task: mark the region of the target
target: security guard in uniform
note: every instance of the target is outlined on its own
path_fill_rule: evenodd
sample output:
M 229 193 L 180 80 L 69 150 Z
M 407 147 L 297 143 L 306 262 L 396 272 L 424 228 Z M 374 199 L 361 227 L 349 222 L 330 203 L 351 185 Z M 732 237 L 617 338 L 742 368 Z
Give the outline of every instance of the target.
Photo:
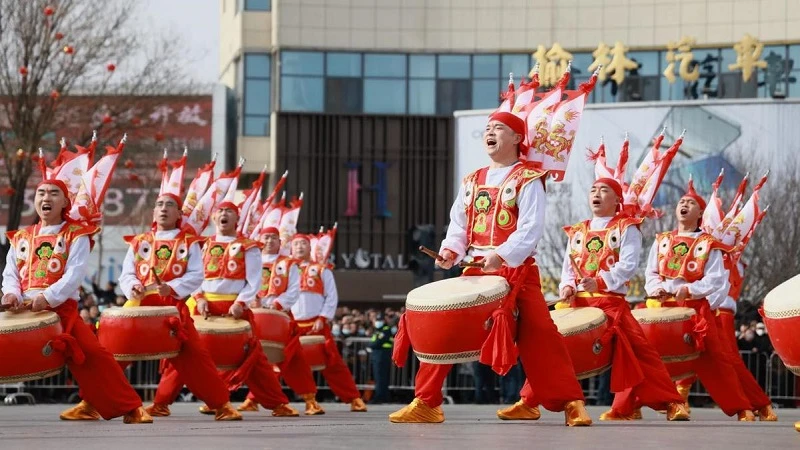
M 373 375 L 375 382 L 375 396 L 371 399 L 370 404 L 390 402 L 389 389 L 389 381 L 391 366 L 391 360 L 394 343 L 394 333 L 391 326 L 386 323 L 384 317 L 383 313 L 378 313 L 374 322 L 374 329 L 371 340 L 370 346 L 371 350 L 371 360 Z

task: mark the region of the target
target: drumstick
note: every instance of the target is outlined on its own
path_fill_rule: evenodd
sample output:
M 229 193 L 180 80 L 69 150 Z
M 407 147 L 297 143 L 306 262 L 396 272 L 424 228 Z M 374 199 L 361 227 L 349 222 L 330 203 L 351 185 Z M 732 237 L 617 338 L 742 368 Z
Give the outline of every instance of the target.
M 445 259 L 444 258 L 434 251 L 424 246 L 420 246 L 418 250 L 437 261 L 442 261 Z
M 151 268 L 151 272 L 156 282 L 159 286 L 162 285 L 162 282 L 160 278 L 157 274 L 155 268 Z
M 572 254 L 570 254 L 569 257 L 573 269 L 580 278 L 583 279 L 584 275 L 579 266 L 576 262 Z
M 482 268 L 484 267 L 484 263 L 483 261 L 479 261 L 477 262 L 463 262 L 459 263 L 459 267 L 464 268 Z

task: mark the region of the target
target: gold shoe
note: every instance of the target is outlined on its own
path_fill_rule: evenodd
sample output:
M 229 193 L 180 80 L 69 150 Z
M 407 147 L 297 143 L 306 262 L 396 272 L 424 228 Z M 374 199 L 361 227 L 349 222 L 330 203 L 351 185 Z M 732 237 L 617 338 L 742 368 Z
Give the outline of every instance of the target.
M 605 412 L 600 415 L 599 418 L 600 421 L 618 421 L 641 420 L 642 418 L 640 409 L 635 410 L 635 411 L 628 415 L 622 414 L 616 411 L 612 408 Z
M 62 420 L 78 421 L 79 420 L 100 420 L 101 416 L 94 407 L 84 400 L 83 399 L 80 403 L 73 407 L 62 412 L 59 417 Z
M 201 414 L 210 415 L 214 415 L 216 414 L 215 410 L 210 409 L 207 404 L 205 404 L 198 408 L 198 409 Z
M 172 415 L 169 408 L 170 407 L 166 404 L 155 403 L 144 409 L 150 415 L 154 417 L 166 417 Z
M 592 421 L 585 408 L 585 404 L 583 400 L 576 400 L 567 403 L 564 408 L 565 416 L 565 425 L 570 426 L 591 426 Z
M 689 398 L 691 387 L 691 385 L 676 384 L 676 388 L 678 392 L 684 400 L 684 407 L 689 414 L 691 410 L 689 403 Z
M 755 416 L 752 410 L 742 410 L 737 413 L 738 421 L 747 422 L 755 422 Z
M 321 415 L 326 414 L 324 410 L 315 399 L 315 394 L 313 393 L 301 395 L 305 402 L 305 415 Z
M 632 415 L 634 421 L 635 420 L 642 420 L 643 418 L 641 410 L 641 408 L 635 408 Z
M 669 403 L 667 411 L 667 421 L 686 421 L 690 420 L 690 413 L 686 409 L 684 404 L 680 403 Z
M 511 406 L 497 411 L 497 417 L 502 420 L 537 420 L 542 416 L 538 407 L 530 407 L 521 400 L 520 400 Z
M 140 406 L 136 409 L 130 412 L 124 416 L 123 421 L 126 424 L 148 424 L 153 423 L 153 418 L 147 412 L 144 408 Z
M 796 422 L 795 422 L 794 426 L 796 431 L 800 432 L 800 421 Z
M 299 412 L 287 404 L 281 404 L 272 410 L 272 416 L 277 417 L 299 417 Z
M 215 411 L 215 420 L 220 421 L 229 421 L 242 420 L 242 415 L 234 409 L 230 402 L 227 403 Z
M 367 412 L 367 407 L 366 405 L 361 398 L 355 398 L 351 403 L 351 412 Z
M 410 404 L 399 410 L 389 415 L 389 421 L 393 423 L 441 423 L 445 420 L 443 412 L 440 406 L 432 408 L 427 405 L 419 398 L 415 398 Z
M 764 407 L 758 410 L 759 421 L 777 421 L 778 419 L 777 415 L 773 409 L 771 404 Z
M 258 403 L 254 401 L 248 398 L 237 407 L 237 411 L 244 412 L 255 412 L 259 411 L 259 407 Z

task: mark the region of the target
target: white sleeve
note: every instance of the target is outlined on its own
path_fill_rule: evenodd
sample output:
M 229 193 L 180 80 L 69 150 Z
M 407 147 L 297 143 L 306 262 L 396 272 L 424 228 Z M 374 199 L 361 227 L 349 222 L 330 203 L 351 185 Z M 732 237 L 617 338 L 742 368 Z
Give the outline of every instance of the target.
M 729 280 L 730 272 L 726 269 L 724 269 L 725 277 L 724 283 L 720 285 L 719 289 L 717 289 L 706 297 L 712 310 L 715 310 L 721 307 L 725 302 L 728 297 L 729 292 L 731 287 Z M 691 292 L 691 286 L 690 289 Z
M 514 268 L 519 266 L 529 257 L 534 254 L 536 248 L 543 235 L 545 218 L 546 202 L 543 180 L 535 179 L 522 188 L 517 198 L 518 210 L 518 221 L 516 229 L 503 244 L 497 247 L 496 252 L 505 262 L 507 266 Z
M 15 249 L 12 244 L 9 248 L 6 259 L 6 263 L 2 277 L 2 294 L 13 294 L 17 296 L 18 300 L 22 301 L 21 282 L 20 275 L 16 263 L 16 256 Z
M 647 263 L 645 274 L 645 290 L 648 296 L 653 296 L 658 289 L 664 289 L 663 282 L 658 272 L 658 253 L 657 239 L 653 244 L 649 253 Z
M 571 244 L 570 240 L 568 240 L 562 264 L 561 279 L 558 289 L 559 296 L 561 291 L 564 287 L 569 286 L 576 290 L 576 283 L 575 279 L 576 277 L 572 268 L 572 265 L 569 259 L 570 252 L 571 248 Z
M 180 277 L 166 282 L 165 284 L 169 285 L 176 294 L 177 298 L 181 299 L 188 296 L 197 290 L 202 284 L 204 277 L 202 258 L 202 252 L 198 243 L 193 243 L 190 247 L 187 268 L 186 272 Z
M 255 300 L 261 283 L 261 250 L 257 247 L 248 249 L 245 253 L 245 258 L 246 282 L 244 287 L 237 297 L 236 301 L 243 303 L 247 307 L 250 301 Z
M 70 246 L 69 251 L 69 255 L 66 262 L 66 269 L 61 278 L 43 291 L 43 294 L 51 307 L 57 307 L 70 298 L 79 290 L 85 275 L 90 252 L 89 238 L 86 236 L 80 236 Z
M 300 277 L 298 268 L 296 264 L 291 264 L 289 268 L 288 283 L 287 289 L 284 293 L 277 297 L 276 301 L 281 305 L 284 310 L 290 310 L 294 304 L 298 301 L 300 290 Z M 327 281 L 326 283 L 326 290 L 327 288 Z M 326 270 L 325 272 L 330 272 Z
M 333 321 L 338 303 L 338 293 L 334 277 L 332 271 L 326 268 L 323 272 L 322 277 L 324 285 L 324 302 L 319 315 Z
M 460 262 L 466 255 L 467 249 L 467 217 L 464 206 L 465 184 L 462 182 L 455 201 L 450 210 L 450 222 L 447 229 L 447 234 L 440 247 L 440 255 L 445 248 L 457 254 L 456 263 Z
M 134 255 L 133 248 L 130 246 L 123 261 L 122 268 L 118 281 L 119 286 L 125 297 L 129 299 L 132 298 L 132 288 L 137 285 L 141 285 L 143 283 L 137 278 L 134 263 Z
M 642 233 L 634 226 L 629 226 L 623 233 L 620 240 L 619 260 L 607 271 L 599 271 L 598 275 L 602 278 L 606 285 L 607 291 L 612 292 L 618 291 L 624 287 L 625 283 L 632 279 L 636 272 L 642 248 Z
M 727 283 L 727 270 L 725 269 L 721 250 L 714 249 L 709 254 L 709 259 L 705 265 L 704 274 L 701 279 L 691 283 L 686 284 L 689 290 L 691 298 L 696 299 L 708 297 Z M 721 300 L 725 300 L 723 295 Z

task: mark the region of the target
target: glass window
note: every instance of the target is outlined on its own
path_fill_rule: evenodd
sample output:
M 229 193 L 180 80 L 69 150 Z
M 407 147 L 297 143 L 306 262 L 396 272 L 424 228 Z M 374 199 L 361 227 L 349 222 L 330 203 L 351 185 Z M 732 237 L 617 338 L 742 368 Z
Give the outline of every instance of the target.
M 353 114 L 362 112 L 362 78 L 327 78 L 325 82 L 326 99 L 325 104 L 325 111 L 335 113 L 348 113 Z
M 406 110 L 406 79 L 364 79 L 364 113 L 404 113 Z
M 244 4 L 245 10 L 252 11 L 271 11 L 271 0 L 244 0 Z
M 526 77 L 533 66 L 531 63 L 531 56 L 526 54 L 520 55 L 506 54 L 508 55 L 502 55 L 502 59 L 501 70 L 502 78 L 507 79 L 509 73 L 513 73 L 514 75 L 515 84 L 518 84 L 521 77 L 524 76 Z
M 266 54 L 245 54 L 245 77 L 269 78 L 271 73 L 270 70 L 270 56 Z
M 243 118 L 242 133 L 247 136 L 269 136 L 269 124 L 271 109 L 271 84 L 270 80 L 271 58 L 269 54 L 253 53 L 244 55 L 242 59 L 244 67 L 240 71 L 243 75 L 242 85 L 243 111 Z
M 419 80 L 411 79 L 409 82 L 409 99 L 408 112 L 411 114 L 436 114 L 435 80 Z
M 324 102 L 323 87 L 323 77 L 306 77 L 284 76 L 281 80 L 281 109 L 287 111 L 306 111 L 319 112 L 323 111 Z
M 467 55 L 439 55 L 438 60 L 438 78 L 457 79 L 466 79 L 470 78 L 470 57 Z
M 436 76 L 436 59 L 435 55 L 410 55 L 410 63 L 409 74 L 411 77 L 424 78 L 432 78 Z
M 489 78 L 498 79 L 500 78 L 499 69 L 499 65 L 500 59 L 499 55 L 473 55 L 472 74 L 474 78 Z
M 243 134 L 246 136 L 269 136 L 270 132 L 269 125 L 270 127 L 270 118 L 257 116 L 255 117 L 249 117 L 245 116 L 243 123 Z
M 499 96 L 501 91 L 498 80 L 472 80 L 472 108 L 477 109 L 484 109 L 495 108 L 500 105 L 500 98 Z
M 287 51 L 281 53 L 281 73 L 285 75 L 323 75 L 323 54 L 318 52 L 301 52 Z
M 364 72 L 365 76 L 388 77 L 406 77 L 406 55 L 402 54 L 365 54 L 365 68 Z
M 791 97 L 800 97 L 800 83 L 798 83 L 798 79 L 800 79 L 800 45 L 791 45 L 788 50 L 789 54 L 788 65 L 790 70 L 788 80 L 788 95 Z
M 270 115 L 270 80 L 248 80 L 245 82 L 244 99 L 244 112 L 245 116 L 253 114 L 258 115 Z
M 659 65 L 659 52 L 655 51 L 649 51 L 645 52 L 628 52 L 626 56 L 628 59 L 636 61 L 640 66 L 638 70 L 637 69 L 639 75 L 658 75 L 662 72 Z M 695 58 L 698 56 L 695 52 Z M 631 73 L 635 71 L 630 71 L 627 73 Z
M 327 63 L 326 72 L 328 76 L 351 77 L 361 77 L 361 55 L 354 53 L 329 53 L 326 55 Z
M 776 94 L 784 94 L 788 91 L 786 86 L 788 71 L 787 46 L 766 46 L 763 51 L 761 59 L 767 63 L 767 68 L 758 70 L 759 74 L 758 82 L 762 87 L 759 88 L 759 96 L 764 97 L 771 97 Z
M 466 110 L 471 109 L 472 105 L 471 96 L 471 80 L 438 80 L 436 90 L 436 104 L 437 114 L 444 115 L 449 115 L 458 110 Z

